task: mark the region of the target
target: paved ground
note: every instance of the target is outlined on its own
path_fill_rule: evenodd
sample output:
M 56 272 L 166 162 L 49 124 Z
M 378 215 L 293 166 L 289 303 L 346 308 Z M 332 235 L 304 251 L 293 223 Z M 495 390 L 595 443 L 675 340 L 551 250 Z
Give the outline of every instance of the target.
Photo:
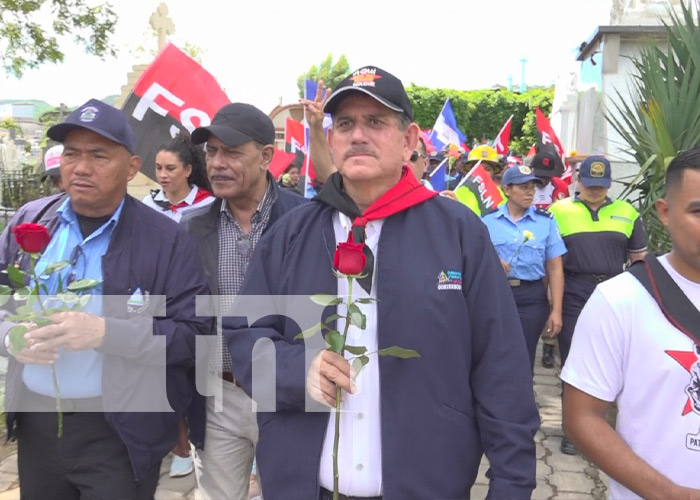
M 541 427 L 536 436 L 537 456 L 537 485 L 532 498 L 536 500 L 577 500 L 589 499 L 602 500 L 607 496 L 607 477 L 581 456 L 569 456 L 562 454 L 559 450 L 561 434 L 561 408 L 560 393 L 561 389 L 557 369 L 546 369 L 539 365 L 540 354 L 538 351 L 538 364 L 535 368 L 534 388 L 542 422 Z M 169 462 L 167 458 L 163 465 L 161 479 L 155 500 L 192 500 L 196 499 L 194 474 L 181 478 L 168 478 Z M 19 489 L 16 467 L 16 455 L 12 454 L 0 462 L 0 500 L 19 500 Z M 488 483 L 484 475 L 489 463 L 484 459 L 477 482 L 472 490 L 472 499 L 477 500 L 485 498 Z

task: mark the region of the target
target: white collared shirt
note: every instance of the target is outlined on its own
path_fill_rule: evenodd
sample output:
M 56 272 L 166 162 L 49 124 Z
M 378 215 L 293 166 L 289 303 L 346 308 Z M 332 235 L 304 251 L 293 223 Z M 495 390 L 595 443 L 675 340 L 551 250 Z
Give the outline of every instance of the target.
M 341 404 L 340 435 L 338 452 L 339 474 L 339 493 L 351 496 L 380 496 L 382 492 L 382 463 L 379 372 L 378 355 L 373 354 L 356 379 L 357 390 L 356 394 L 345 394 Z M 365 346 L 368 352 L 374 352 L 378 349 L 377 328 L 377 304 L 374 300 L 371 304 L 357 304 L 366 317 L 366 326 L 364 330 L 354 326 L 349 328 L 346 344 L 356 346 Z M 335 409 L 332 408 L 321 454 L 319 477 L 320 486 L 333 491 L 333 463 L 332 459 L 335 425 Z M 367 223 L 365 244 L 369 246 L 374 256 L 374 263 L 371 295 L 367 293 L 357 282 L 353 282 L 353 300 L 368 297 L 376 299 L 376 278 L 378 257 L 378 245 L 383 219 Z M 337 212 L 332 216 L 336 242 L 346 242 L 352 223 L 348 217 Z M 338 297 L 348 297 L 347 279 L 338 279 Z M 341 318 L 336 326 L 342 335 L 345 323 Z M 346 360 L 354 357 L 351 353 L 345 352 Z M 339 314 L 346 312 L 340 309 Z
M 195 185 L 193 185 L 189 193 L 180 203 L 184 202 L 188 205 L 185 207 L 180 207 L 175 210 L 163 208 L 154 202 L 154 199 L 159 201 L 168 202 L 168 200 L 161 189 L 156 193 L 154 197 L 149 194 L 142 201 L 143 203 L 177 222 L 179 222 L 183 214 L 184 213 L 194 208 L 209 205 L 214 202 L 215 198 L 214 196 L 209 196 L 196 203 L 194 201 L 200 188 Z

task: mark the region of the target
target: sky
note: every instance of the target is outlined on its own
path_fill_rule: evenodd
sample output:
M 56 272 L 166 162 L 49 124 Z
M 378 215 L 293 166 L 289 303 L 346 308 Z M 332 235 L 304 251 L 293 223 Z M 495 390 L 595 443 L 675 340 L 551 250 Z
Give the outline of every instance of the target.
M 590 37 L 598 26 L 609 24 L 612 0 L 540 0 L 527 2 L 515 0 L 421 0 L 355 0 L 348 2 L 269 0 L 241 2 L 234 0 L 168 0 L 167 6 L 176 31 L 168 40 L 181 47 L 187 42 L 202 49 L 201 63 L 217 80 L 232 101 L 249 102 L 267 113 L 280 103 L 290 104 L 298 101 L 296 78 L 331 53 L 336 58 L 345 53 L 352 70 L 367 65 L 379 66 L 400 78 L 406 86 L 412 83 L 433 88 L 476 89 L 509 84 L 509 76 L 515 88 L 520 86 L 524 58 L 526 85 L 550 85 L 576 67 L 577 46 Z M 109 0 L 119 17 L 113 41 L 118 53 L 116 58 L 101 59 L 88 55 L 70 40 L 62 44 L 66 57 L 62 64 L 43 64 L 39 69 L 27 71 L 21 80 L 4 74 L 0 75 L 0 99 L 41 99 L 57 106 L 60 102 L 74 107 L 93 97 L 102 98 L 120 92 L 133 65 L 151 61 L 157 45 L 147 22 L 161 0 Z

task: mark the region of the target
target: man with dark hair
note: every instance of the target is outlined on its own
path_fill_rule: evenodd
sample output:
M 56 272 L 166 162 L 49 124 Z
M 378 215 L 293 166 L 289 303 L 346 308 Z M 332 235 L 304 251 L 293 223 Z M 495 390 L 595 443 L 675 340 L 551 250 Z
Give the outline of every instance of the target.
M 288 500 L 331 499 L 334 486 L 333 461 L 334 421 L 326 406 L 335 406 L 336 387 L 343 389 L 339 434 L 339 491 L 344 497 L 398 500 L 437 498 L 468 498 L 484 451 L 490 462 L 490 498 L 529 499 L 535 484 L 535 450 L 533 437 L 539 425 L 526 349 L 513 299 L 485 226 L 470 210 L 423 187 L 405 165 L 418 143 L 419 126 L 412 122 L 412 107 L 400 79 L 379 68 L 369 65 L 353 72 L 336 87 L 324 106 L 334 119 L 328 142 L 337 168 L 315 200 L 289 214 L 261 239 L 240 294 L 263 296 L 331 294 L 343 297 L 349 294 L 348 281 L 333 272 L 335 246 L 347 240 L 362 244 L 367 260 L 351 295 L 366 316 L 365 329 L 349 325 L 349 343 L 361 342 L 369 353 L 394 345 L 417 350 L 422 358 L 407 360 L 373 356 L 353 383 L 348 359 L 326 349 L 318 351 L 296 338 L 300 328 L 280 315 L 267 315 L 248 325 L 236 319 L 224 320 L 224 331 L 233 359 L 233 369 L 244 390 L 269 405 L 257 388 L 264 383 L 252 373 L 266 345 L 274 344 L 275 355 L 264 371 L 272 381 L 276 411 L 259 412 L 260 436 L 256 455 L 265 497 Z M 336 328 L 343 332 L 346 320 L 338 318 Z
M 549 209 L 554 216 L 567 249 L 564 264 L 565 280 L 561 330 L 557 337 L 562 366 L 566 361 L 578 315 L 598 283 L 621 273 L 627 261 L 633 262 L 643 259 L 646 252 L 647 238 L 641 219 L 635 208 L 627 201 L 610 199 L 607 195 L 612 182 L 610 161 L 600 156 L 590 156 L 579 167 L 578 181 L 579 193 L 577 197 L 557 201 Z M 561 452 L 573 455 L 578 452 L 567 438 L 562 437 Z
M 429 180 L 425 178 L 428 166 L 427 151 L 425 143 L 422 137 L 418 137 L 418 145 L 411 155 L 408 164 L 416 178 L 425 185 L 430 188 Z
M 547 210 L 555 201 L 569 197 L 569 187 L 561 178 L 557 176 L 559 170 L 556 165 L 561 164 L 561 158 L 556 155 L 556 153 L 548 148 L 541 148 L 532 159 L 530 166 L 535 176 L 542 181 L 542 184 L 536 187 L 533 205 L 538 208 Z M 543 332 L 542 339 L 542 365 L 547 368 L 553 368 L 555 363 L 555 347 L 557 342 L 556 337 L 552 332 Z
M 219 312 L 226 313 L 238 293 L 252 255 L 262 235 L 283 215 L 306 200 L 294 192 L 281 188 L 267 170 L 274 153 L 275 129 L 270 118 L 254 106 L 243 103 L 231 103 L 221 108 L 214 117 L 211 124 L 194 130 L 191 139 L 196 144 L 205 143 L 207 172 L 216 201 L 211 205 L 188 212 L 182 221 L 195 240 L 213 294 L 219 296 Z M 215 397 L 197 398 L 196 406 L 206 404 L 206 409 L 192 410 L 192 415 L 207 413 L 204 448 L 199 451 L 195 466 L 200 493 L 208 500 L 241 499 L 246 500 L 258 434 L 256 419 L 251 400 L 242 389 L 233 372 L 231 356 L 225 346 L 220 345 L 214 353 L 210 367 L 209 387 L 222 386 L 223 408 L 217 410 Z M 190 425 L 203 433 L 205 424 L 202 419 L 190 418 Z
M 11 355 L 6 385 L 6 416 L 8 437 L 17 437 L 21 498 L 29 500 L 127 499 L 148 500 L 154 498 L 162 460 L 177 442 L 179 418 L 183 416 L 195 390 L 187 374 L 194 368 L 195 336 L 211 333 L 212 319 L 195 315 L 195 296 L 209 294 L 194 244 L 184 229 L 127 195 L 127 182 L 137 174 L 141 161 L 134 151 L 134 138 L 126 116 L 121 111 L 93 98 L 68 115 L 64 122 L 50 127 L 46 135 L 64 145 L 60 168 L 66 193 L 32 201 L 19 210 L 0 238 L 0 269 L 15 265 L 28 273 L 31 259 L 12 238 L 12 229 L 22 223 L 37 223 L 46 227 L 52 238 L 35 266 L 45 295 L 56 295 L 60 286 L 81 278 L 99 281 L 84 309 L 51 314 L 47 327 L 32 326 L 24 336 L 27 345 L 16 351 L 7 334 L 14 325 L 8 321 L 1 321 L 2 355 Z M 69 264 L 52 274 L 42 274 L 47 265 L 60 262 Z M 60 395 L 63 415 L 56 413 L 56 386 Z M 0 274 L 0 281 L 6 282 L 8 274 Z M 62 418 L 62 437 L 57 433 Z
M 680 317 L 670 320 L 668 309 L 663 309 L 633 272 L 626 272 L 597 286 L 578 318 L 570 354 L 561 374 L 564 383 L 564 430 L 580 450 L 610 476 L 610 497 L 618 498 L 700 499 L 700 406 L 698 402 L 700 355 L 697 333 L 689 333 Z M 656 259 L 650 256 L 634 267 L 656 264 L 665 280 L 657 279 L 657 291 L 664 300 L 674 293 L 673 303 L 685 302 L 682 312 L 697 327 L 700 299 L 700 147 L 678 154 L 667 170 L 665 195 L 655 203 L 659 218 L 667 228 L 672 242 L 671 252 Z M 615 429 L 605 419 L 606 412 L 614 401 L 618 409 Z

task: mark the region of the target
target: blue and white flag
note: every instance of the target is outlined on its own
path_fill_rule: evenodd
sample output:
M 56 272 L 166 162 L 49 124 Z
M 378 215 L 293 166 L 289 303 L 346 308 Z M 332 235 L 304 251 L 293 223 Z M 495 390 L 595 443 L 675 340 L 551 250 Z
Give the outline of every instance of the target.
M 450 144 L 460 147 L 466 141 L 466 137 L 457 126 L 457 122 L 448 98 L 445 103 L 437 119 L 430 135 L 430 140 L 437 151 L 441 150 Z
M 435 169 L 430 175 L 430 179 L 429 179 L 434 191 L 441 192 L 445 190 L 447 185 L 446 182 L 448 159 L 449 158 L 445 158 Z

